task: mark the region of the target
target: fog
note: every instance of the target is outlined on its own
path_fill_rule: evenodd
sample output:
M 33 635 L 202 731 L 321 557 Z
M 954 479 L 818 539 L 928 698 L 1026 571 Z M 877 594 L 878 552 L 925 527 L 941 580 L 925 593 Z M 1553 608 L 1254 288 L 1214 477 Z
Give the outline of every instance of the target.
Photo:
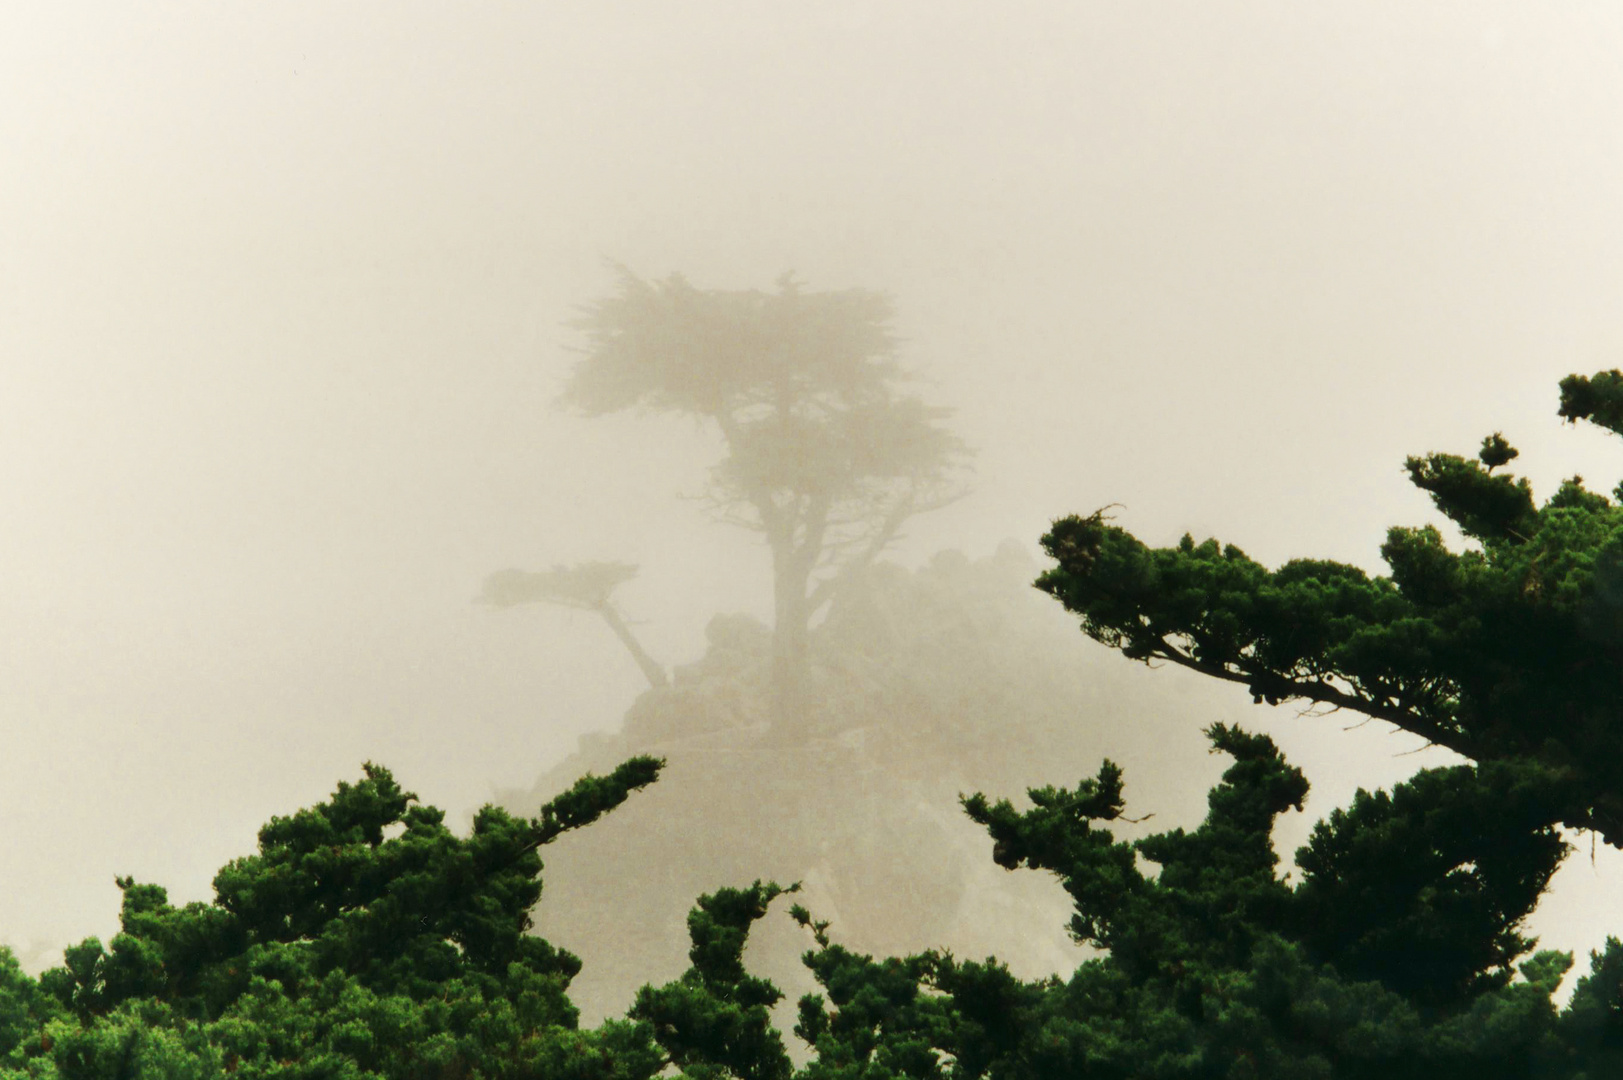
M 609 261 L 708 288 L 765 288 L 787 270 L 813 288 L 881 288 L 894 296 L 903 355 L 976 453 L 972 496 L 912 523 L 889 557 L 910 567 L 949 547 L 981 558 L 1012 537 L 1031 550 L 1052 518 L 1120 502 L 1119 521 L 1152 543 L 1214 534 L 1268 563 L 1311 554 L 1377 569 L 1385 528 L 1437 518 L 1399 468 L 1406 453 L 1471 450 L 1488 431 L 1505 431 L 1541 494 L 1575 471 L 1604 491 L 1623 477 L 1623 446 L 1556 420 L 1556 379 L 1622 363 L 1623 12 L 1612 4 L 745 4 L 536 4 L 23 5 L 7 12 L 0 57 L 0 713 L 7 734 L 0 764 L 0 936 L 41 966 L 65 942 L 116 929 L 119 873 L 202 900 L 219 865 L 250 850 L 264 820 L 318 800 L 371 758 L 458 820 L 502 789 L 528 788 L 586 733 L 612 731 L 644 684 L 636 667 L 591 615 L 541 607 L 498 612 L 472 602 L 491 570 L 602 557 L 641 565 L 619 599 L 650 651 L 669 664 L 697 658 L 715 612 L 770 613 L 770 564 L 756 536 L 709 522 L 692 501 L 719 446 L 702 426 L 656 415 L 581 419 L 553 406 L 580 343 L 570 317 L 613 287 Z M 1249 705 L 1237 687 L 1184 694 L 1274 733 L 1315 782 L 1314 812 L 1433 761 L 1409 737 Z M 1536 923 L 1545 945 L 1586 950 L 1621 925 L 1603 915 L 1623 876 L 1611 852 L 1572 858 Z

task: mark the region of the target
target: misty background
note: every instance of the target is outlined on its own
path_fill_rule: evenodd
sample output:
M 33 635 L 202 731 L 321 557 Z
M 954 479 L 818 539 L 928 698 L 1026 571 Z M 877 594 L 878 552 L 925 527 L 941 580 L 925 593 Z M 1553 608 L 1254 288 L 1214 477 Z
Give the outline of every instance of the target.
M 1557 378 L 1623 364 L 1623 12 L 1611 4 L 747 4 L 687 4 L 15 5 L 0 21 L 0 809 L 0 934 L 37 970 L 66 942 L 117 929 L 116 873 L 166 885 L 177 902 L 206 898 L 217 867 L 250 849 L 263 821 L 315 801 L 374 759 L 455 820 L 564 761 L 582 734 L 613 731 L 644 683 L 635 665 L 592 615 L 538 607 L 499 613 L 471 602 L 491 570 L 601 557 L 642 566 L 618 597 L 648 649 L 669 664 L 697 659 L 716 612 L 770 613 L 768 553 L 754 535 L 708 522 L 693 501 L 719 445 L 701 426 L 661 417 L 576 418 L 553 407 L 581 340 L 566 322 L 612 287 L 611 259 L 653 278 L 680 271 L 701 288 L 763 288 L 791 269 L 810 289 L 879 288 L 895 296 L 902 355 L 976 452 L 973 495 L 911 524 L 890 558 L 911 567 L 950 547 L 982 559 L 1011 537 L 1031 551 L 1052 518 L 1120 502 L 1119 520 L 1150 544 L 1215 534 L 1268 564 L 1308 554 L 1376 569 L 1386 527 L 1438 519 L 1399 468 L 1406 453 L 1470 450 L 1502 429 L 1541 494 L 1575 471 L 1603 490 L 1623 476 L 1623 446 L 1555 419 Z M 1078 664 L 1112 662 L 1186 713 L 1189 748 L 1212 719 L 1237 719 L 1273 734 L 1315 785 L 1305 818 L 1437 760 L 1379 726 L 1250 706 L 1243 690 L 1135 668 L 1075 634 Z M 1534 921 L 1547 946 L 1584 950 L 1614 931 L 1621 860 L 1582 841 Z M 1120 717 L 1079 717 L 1106 746 Z

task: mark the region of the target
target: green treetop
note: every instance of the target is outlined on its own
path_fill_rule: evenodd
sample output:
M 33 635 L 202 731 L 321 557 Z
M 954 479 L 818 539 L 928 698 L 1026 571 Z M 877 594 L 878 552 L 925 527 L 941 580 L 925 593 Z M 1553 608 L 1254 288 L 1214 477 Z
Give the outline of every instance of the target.
M 603 777 L 587 776 L 528 820 L 488 806 L 476 816 L 470 836 L 452 834 L 438 809 L 418 804 L 385 769 L 368 765 L 363 781 L 340 785 L 330 801 L 272 821 L 260 831 L 258 854 L 235 860 L 216 875 L 214 902 L 171 906 L 164 889 L 122 878 L 121 931 L 105 946 L 93 937 L 65 951 L 64 962 L 34 983 L 0 962 L 0 1076 L 96 1078 L 217 1076 L 303 1078 L 483 1076 L 649 1077 L 665 1064 L 645 1027 L 622 1023 L 580 1033 L 566 991 L 581 962 L 526 931 L 541 891 L 539 849 L 569 830 L 588 824 L 655 779 L 662 763 L 637 757 Z
M 1536 953 L 1519 929 L 1567 849 L 1555 831 L 1560 779 L 1547 770 L 1462 766 L 1426 771 L 1389 792 L 1360 793 L 1353 806 L 1320 823 L 1296 857 L 1300 874 L 1294 884 L 1280 877 L 1270 836 L 1277 815 L 1300 806 L 1309 785 L 1268 738 L 1217 725 L 1207 731 L 1214 749 L 1233 758 L 1200 825 L 1126 841 L 1112 833 L 1125 808 L 1123 773 L 1111 762 L 1072 789 L 1031 789 L 1029 810 L 974 794 L 963 801 L 968 814 L 990 832 L 998 864 L 1050 871 L 1074 900 L 1073 935 L 1099 951 L 1070 975 L 1022 982 L 993 959 L 970 963 L 936 951 L 893 960 L 862 956 L 833 943 L 827 925 L 796 909 L 818 946 L 806 958 L 823 990 L 801 1000 L 797 1030 L 817 1051 L 802 1080 L 1109 1078 L 1113 1080 L 1592 1080 L 1618 1074 L 1623 947 L 1610 943 L 1561 1014 L 1550 1000 L 1572 959 L 1564 953 Z

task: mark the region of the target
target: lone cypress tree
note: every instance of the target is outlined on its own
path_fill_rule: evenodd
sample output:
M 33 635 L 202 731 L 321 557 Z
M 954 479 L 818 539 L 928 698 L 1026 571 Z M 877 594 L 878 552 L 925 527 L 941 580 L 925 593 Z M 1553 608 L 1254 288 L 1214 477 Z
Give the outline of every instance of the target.
M 949 412 L 906 392 L 909 375 L 897 358 L 890 299 L 872 290 L 807 291 L 786 274 L 773 291 L 698 289 L 679 276 L 649 282 L 620 267 L 617 292 L 587 307 L 575 325 L 586 337 L 586 349 L 567 381 L 561 402 L 587 416 L 601 416 L 633 408 L 692 417 L 712 427 L 726 446 L 703 497 L 715 518 L 762 534 L 772 556 L 774 611 L 773 638 L 774 726 L 780 738 L 792 734 L 802 720 L 801 697 L 811 624 L 832 598 L 893 542 L 906 520 L 961 498 L 967 447 L 942 424 Z

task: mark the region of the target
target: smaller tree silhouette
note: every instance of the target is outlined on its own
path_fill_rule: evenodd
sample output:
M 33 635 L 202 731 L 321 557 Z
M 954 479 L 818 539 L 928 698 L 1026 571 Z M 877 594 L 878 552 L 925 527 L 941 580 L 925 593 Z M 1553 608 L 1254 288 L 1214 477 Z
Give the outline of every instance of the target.
M 528 571 L 510 568 L 491 574 L 485 581 L 478 601 L 499 608 L 507 608 L 532 603 L 547 603 L 597 612 L 631 654 L 652 687 L 663 687 L 669 682 L 665 671 L 640 644 L 612 600 L 614 589 L 637 576 L 637 566 L 627 563 L 596 561 L 566 566 L 558 565 L 547 571 Z

